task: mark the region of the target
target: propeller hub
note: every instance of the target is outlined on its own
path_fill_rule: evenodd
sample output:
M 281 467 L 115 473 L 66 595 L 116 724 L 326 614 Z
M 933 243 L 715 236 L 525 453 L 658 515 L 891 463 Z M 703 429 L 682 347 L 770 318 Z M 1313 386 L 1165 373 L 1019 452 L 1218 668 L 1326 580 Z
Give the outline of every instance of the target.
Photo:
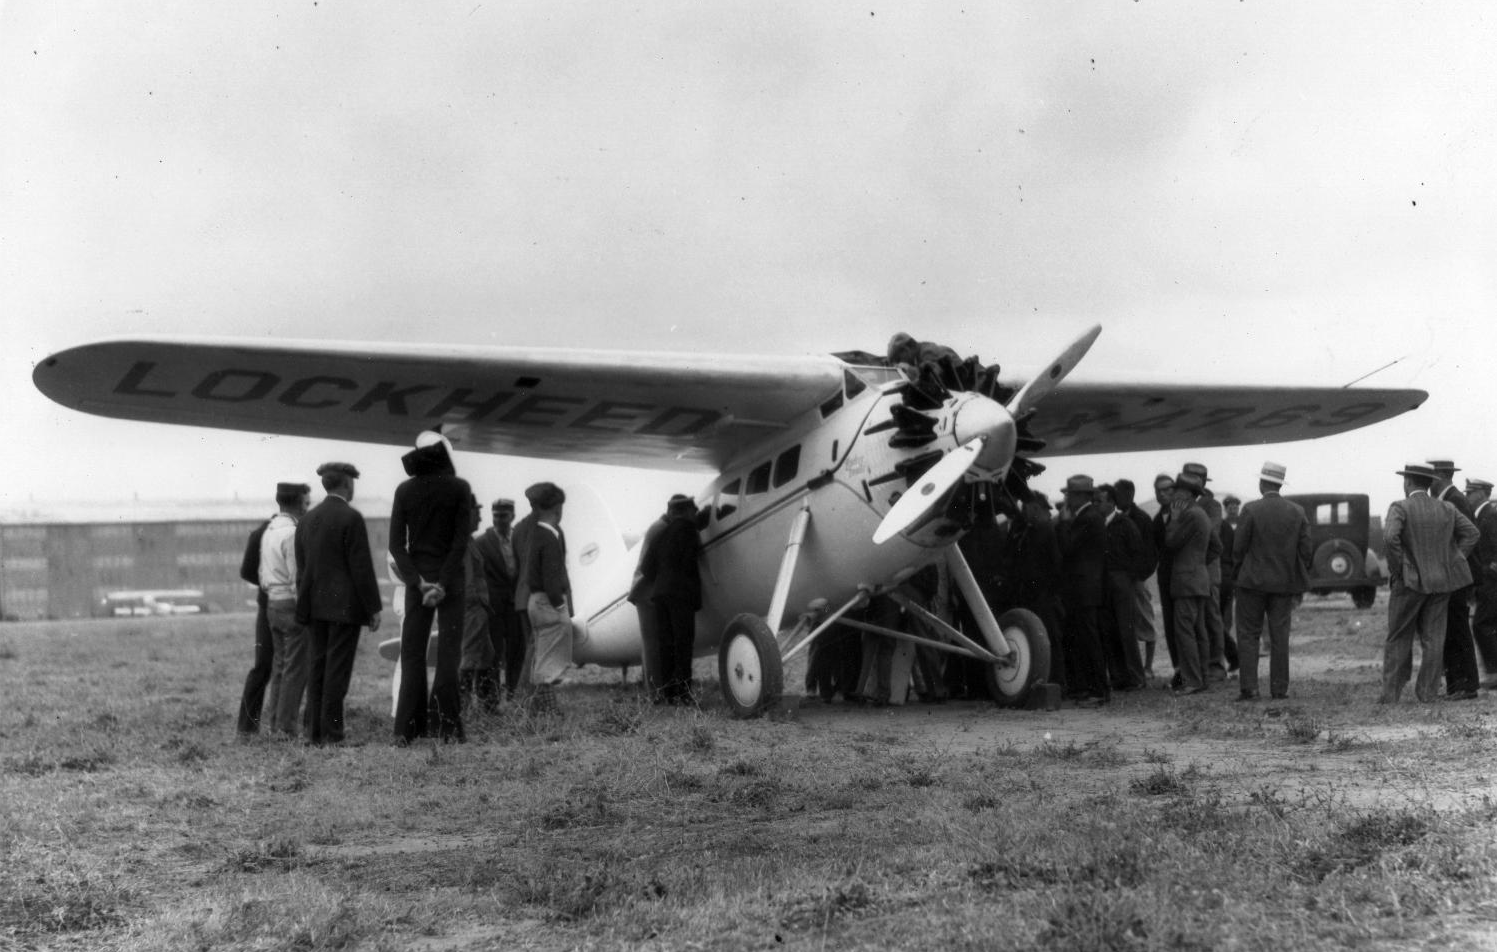
M 1017 450 L 1018 428 L 1015 419 L 1005 407 L 992 399 L 976 394 L 970 394 L 955 408 L 952 419 L 953 434 L 958 444 L 965 444 L 981 436 L 985 443 L 974 462 L 974 468 L 986 476 L 999 477 L 1007 471 Z

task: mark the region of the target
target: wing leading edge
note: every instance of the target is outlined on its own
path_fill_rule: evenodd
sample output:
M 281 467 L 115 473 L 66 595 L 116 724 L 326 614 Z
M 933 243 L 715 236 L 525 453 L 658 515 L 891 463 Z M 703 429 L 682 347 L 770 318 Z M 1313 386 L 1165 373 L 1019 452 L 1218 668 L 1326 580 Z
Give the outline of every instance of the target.
M 79 411 L 123 419 L 407 446 L 418 431 L 442 424 L 460 449 L 524 457 L 704 472 L 719 469 L 747 442 L 761 438 L 841 392 L 845 365 L 834 357 L 757 357 L 666 353 L 313 342 L 274 344 L 250 340 L 132 339 L 93 343 L 59 352 L 36 365 L 33 382 L 50 399 Z

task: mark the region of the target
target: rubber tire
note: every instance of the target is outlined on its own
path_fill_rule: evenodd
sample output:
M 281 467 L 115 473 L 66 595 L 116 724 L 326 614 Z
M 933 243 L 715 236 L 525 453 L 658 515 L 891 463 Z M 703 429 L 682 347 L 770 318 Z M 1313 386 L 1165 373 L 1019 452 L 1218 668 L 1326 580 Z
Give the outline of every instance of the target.
M 725 629 L 719 648 L 719 680 L 725 704 L 734 717 L 742 719 L 757 717 L 779 700 L 783 692 L 783 664 L 777 640 L 761 617 L 744 612 L 732 619 Z
M 1050 670 L 1051 646 L 1045 627 L 1036 614 L 1024 609 L 1011 609 L 998 617 L 997 621 L 1004 636 L 1018 653 L 1013 664 L 998 664 L 987 666 L 984 675 L 990 694 L 1000 707 L 1020 707 L 1025 703 L 1032 687 L 1045 681 Z
M 1377 590 L 1375 586 L 1362 586 L 1352 589 L 1350 593 L 1354 606 L 1359 609 L 1367 609 L 1373 607 L 1376 600 Z
M 1314 581 L 1321 584 L 1330 583 L 1344 583 L 1358 579 L 1363 574 L 1365 562 L 1365 554 L 1359 552 L 1353 544 L 1344 539 L 1333 539 L 1322 544 L 1315 552 L 1312 561 L 1311 576 Z

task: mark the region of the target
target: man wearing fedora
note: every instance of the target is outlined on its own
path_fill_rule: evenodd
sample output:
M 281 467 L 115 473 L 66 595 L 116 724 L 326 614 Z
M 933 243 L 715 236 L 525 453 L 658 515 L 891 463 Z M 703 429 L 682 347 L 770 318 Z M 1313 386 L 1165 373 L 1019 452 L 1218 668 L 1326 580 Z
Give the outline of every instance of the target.
M 1064 502 L 1057 532 L 1062 557 L 1063 599 L 1067 616 L 1065 621 L 1068 691 L 1083 706 L 1095 706 L 1108 703 L 1111 698 L 1111 687 L 1107 676 L 1101 638 L 1101 614 L 1105 601 L 1106 527 L 1104 516 L 1094 504 L 1095 488 L 1091 476 L 1077 475 L 1066 480 Z
M 648 588 L 653 605 L 660 662 L 661 695 L 668 705 L 693 703 L 691 675 L 695 636 L 695 617 L 702 603 L 699 563 L 701 543 L 696 521 L 697 508 L 691 497 L 681 494 L 671 496 L 667 506 L 667 523 L 644 554 L 639 569 L 642 584 Z
M 1419 702 L 1435 701 L 1442 673 L 1447 614 L 1451 592 L 1469 586 L 1472 580 L 1467 555 L 1475 547 L 1479 534 L 1476 526 L 1453 506 L 1432 497 L 1430 490 L 1436 479 L 1435 470 L 1426 463 L 1410 463 L 1397 473 L 1403 477 L 1405 498 L 1392 503 L 1383 524 L 1390 581 L 1388 636 L 1385 645 L 1380 703 L 1396 703 L 1411 674 L 1413 639 L 1417 633 L 1423 656 L 1414 689 Z
M 1173 611 L 1175 648 L 1178 665 L 1176 691 L 1183 694 L 1197 694 L 1207 690 L 1206 665 L 1210 656 L 1210 640 L 1205 612 L 1213 590 L 1207 566 L 1207 553 L 1213 533 L 1208 516 L 1197 502 L 1205 486 L 1197 475 L 1181 472 L 1174 480 L 1170 507 L 1166 514 L 1165 547 L 1171 553 L 1170 588 Z
M 1444 649 L 1444 668 L 1447 698 L 1453 700 L 1473 700 L 1477 698 L 1479 675 L 1473 641 L 1470 614 L 1471 586 L 1452 591 L 1446 617 L 1446 637 Z M 1429 492 L 1437 500 L 1448 503 L 1474 524 L 1474 512 L 1466 498 L 1453 484 L 1454 473 L 1460 470 L 1451 459 L 1438 458 L 1425 461 L 1435 471 L 1435 480 Z M 1478 577 L 1477 566 L 1471 565 L 1473 578 Z
M 1260 499 L 1248 503 L 1242 510 L 1234 536 L 1233 561 L 1237 564 L 1236 599 L 1236 618 L 1240 664 L 1239 700 L 1248 701 L 1258 698 L 1258 666 L 1261 637 L 1266 620 L 1269 635 L 1271 696 L 1276 699 L 1287 698 L 1289 679 L 1289 639 L 1294 598 L 1309 588 L 1308 570 L 1313 556 L 1307 515 L 1302 508 L 1279 495 L 1287 473 L 1283 464 L 1265 462 L 1259 475 Z
M 1482 663 L 1483 675 L 1479 686 L 1489 690 L 1497 688 L 1497 506 L 1492 505 L 1491 498 L 1493 483 L 1482 479 L 1466 479 L 1466 498 L 1473 511 L 1473 521 L 1481 535 L 1470 559 L 1475 583 L 1472 590 L 1475 610 L 1472 622 L 1472 633 Z
M 1224 519 L 1224 512 L 1209 485 L 1208 469 L 1203 463 L 1187 462 L 1182 467 L 1182 471 L 1198 478 L 1203 488 L 1196 502 L 1207 516 L 1211 530 L 1206 557 L 1207 569 L 1212 588 L 1205 609 L 1205 614 L 1210 650 L 1202 662 L 1208 678 L 1212 682 L 1225 681 L 1229 667 L 1236 668 L 1237 654 L 1235 642 L 1228 645 L 1226 628 L 1221 609 L 1221 592 L 1223 580 L 1223 563 L 1231 558 L 1225 551 L 1221 529 Z

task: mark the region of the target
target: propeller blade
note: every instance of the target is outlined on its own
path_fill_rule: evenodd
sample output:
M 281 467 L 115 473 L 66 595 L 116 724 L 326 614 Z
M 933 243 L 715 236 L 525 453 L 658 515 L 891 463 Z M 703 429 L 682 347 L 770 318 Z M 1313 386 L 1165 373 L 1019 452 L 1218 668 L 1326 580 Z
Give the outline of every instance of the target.
M 1051 362 L 1043 373 L 1037 374 L 1008 404 L 1009 411 L 1016 419 L 1022 418 L 1049 394 L 1074 368 L 1089 350 L 1101 332 L 1101 325 L 1094 325 Z
M 977 457 L 985 441 L 983 437 L 977 437 L 947 454 L 942 460 L 921 476 L 920 481 L 903 494 L 882 521 L 873 536 L 873 543 L 881 544 L 904 531 L 910 526 L 920 521 L 948 490 L 959 483 Z

